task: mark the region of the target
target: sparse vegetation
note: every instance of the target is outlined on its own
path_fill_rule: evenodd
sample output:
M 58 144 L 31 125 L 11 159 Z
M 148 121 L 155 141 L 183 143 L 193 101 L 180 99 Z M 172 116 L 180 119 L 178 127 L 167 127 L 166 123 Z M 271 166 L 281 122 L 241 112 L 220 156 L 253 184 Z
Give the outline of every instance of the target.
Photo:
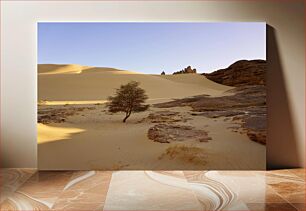
M 115 96 L 112 96 L 108 97 L 109 103 L 107 104 L 108 110 L 108 111 L 112 113 L 123 112 L 126 114 L 123 120 L 124 123 L 129 118 L 132 112 L 141 112 L 147 110 L 149 106 L 149 105 L 142 104 L 148 99 L 148 97 L 145 93 L 145 90 L 139 87 L 139 82 L 133 81 L 132 81 L 127 84 L 123 85 L 121 85 L 119 89 L 116 90 L 116 92 Z
M 47 101 L 45 100 L 38 100 L 38 104 L 39 106 L 42 105 L 46 105 Z
M 196 165 L 204 166 L 207 164 L 208 156 L 203 149 L 194 146 L 182 145 L 184 144 L 179 144 L 177 145 L 171 146 L 167 148 L 165 152 L 161 155 L 159 156 L 159 160 L 165 159 L 166 158 L 172 160 L 180 160 L 187 163 L 192 163 Z

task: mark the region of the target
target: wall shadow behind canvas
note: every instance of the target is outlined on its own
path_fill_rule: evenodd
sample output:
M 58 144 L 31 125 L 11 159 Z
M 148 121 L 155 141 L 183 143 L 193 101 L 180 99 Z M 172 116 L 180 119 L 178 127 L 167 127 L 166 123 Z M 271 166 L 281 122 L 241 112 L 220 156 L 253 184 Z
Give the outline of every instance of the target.
M 288 91 L 285 84 L 283 68 L 279 56 L 279 51 L 276 38 L 275 29 L 271 26 L 267 25 L 267 62 L 268 66 L 267 77 L 267 105 L 268 103 L 267 111 L 269 118 L 268 117 L 267 150 L 267 160 L 271 161 L 267 165 L 268 170 L 269 169 L 288 168 L 288 166 L 293 167 L 299 167 L 295 165 L 299 163 L 296 139 L 293 126 L 292 115 L 290 111 L 288 96 Z M 277 155 L 279 150 L 283 151 L 287 152 L 281 156 Z

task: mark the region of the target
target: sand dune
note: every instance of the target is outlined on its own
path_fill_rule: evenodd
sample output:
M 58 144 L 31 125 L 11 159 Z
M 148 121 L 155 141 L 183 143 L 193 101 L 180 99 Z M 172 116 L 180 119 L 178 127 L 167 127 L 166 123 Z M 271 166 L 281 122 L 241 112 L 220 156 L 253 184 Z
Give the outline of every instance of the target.
M 83 66 L 75 64 L 67 65 L 48 64 L 42 64 L 44 65 L 38 65 L 38 74 L 40 75 L 44 75 L 61 74 L 78 74 L 82 72 L 82 71 L 91 67 L 87 66 Z
M 39 169 L 45 170 L 66 169 L 100 169 L 104 170 L 131 169 L 166 169 L 170 170 L 189 169 L 265 169 L 265 146 L 252 142 L 245 134 L 231 131 L 234 124 L 221 118 L 210 118 L 192 115 L 191 107 L 173 107 L 164 109 L 151 106 L 149 110 L 144 112 L 133 114 L 126 123 L 122 123 L 123 115 L 119 113 L 115 114 L 108 113 L 105 104 L 107 97 L 114 94 L 116 88 L 132 80 L 138 81 L 145 90 L 149 97 L 147 103 L 152 104 L 160 102 L 167 102 L 175 98 L 183 98 L 206 94 L 214 97 L 218 96 L 229 95 L 227 91 L 233 88 L 215 83 L 198 74 L 164 75 L 149 75 L 111 68 L 99 68 L 76 65 L 38 65 L 38 92 L 39 108 L 38 113 L 39 117 L 46 115 L 48 121 L 38 125 L 38 161 Z M 181 116 L 185 117 L 177 121 L 167 123 L 171 125 L 185 125 L 200 130 L 206 131 L 213 140 L 203 143 L 192 139 L 177 141 L 167 144 L 155 142 L 148 138 L 148 130 L 158 123 L 148 120 L 149 115 L 161 111 L 176 111 L 175 117 Z
M 38 84 L 39 88 L 38 97 L 39 100 L 54 101 L 83 101 L 104 100 L 115 92 L 115 89 L 121 85 L 127 83 L 132 80 L 139 81 L 141 85 L 140 86 L 145 89 L 150 99 L 159 98 L 179 98 L 202 94 L 207 94 L 213 96 L 221 95 L 232 87 L 218 84 L 209 80 L 202 76 L 197 74 L 175 75 L 168 75 L 164 76 L 156 75 L 138 74 L 134 72 L 114 69 L 112 68 L 92 68 L 76 65 L 38 65 L 38 71 L 39 75 Z

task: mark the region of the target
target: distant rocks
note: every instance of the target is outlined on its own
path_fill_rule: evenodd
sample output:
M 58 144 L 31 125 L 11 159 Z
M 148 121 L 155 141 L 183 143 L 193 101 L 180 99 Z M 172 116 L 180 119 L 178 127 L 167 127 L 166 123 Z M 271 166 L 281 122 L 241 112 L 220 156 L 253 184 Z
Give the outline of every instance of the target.
M 162 71 L 161 75 L 165 75 L 165 73 L 166 72 Z
M 191 66 L 187 66 L 189 67 L 183 69 L 180 71 L 174 72 L 173 75 L 179 74 L 183 74 L 196 73 L 197 72 L 195 68 L 193 69 L 192 70 Z
M 234 63 L 227 68 L 218 70 L 211 73 L 203 73 L 204 76 L 210 80 L 224 85 L 233 86 L 256 85 L 265 85 L 266 81 L 265 78 L 265 74 L 267 70 L 267 62 L 264 60 L 241 60 Z

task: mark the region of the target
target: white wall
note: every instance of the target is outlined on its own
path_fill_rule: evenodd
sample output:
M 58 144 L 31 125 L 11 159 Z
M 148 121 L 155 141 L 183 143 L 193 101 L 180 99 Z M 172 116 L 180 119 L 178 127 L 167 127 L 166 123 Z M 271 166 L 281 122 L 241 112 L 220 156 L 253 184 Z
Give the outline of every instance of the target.
M 1 160 L 4 167 L 36 167 L 37 160 L 36 151 L 36 107 L 37 89 L 36 56 L 37 52 L 36 39 L 36 22 L 41 21 L 167 21 L 203 21 L 207 22 L 222 21 L 263 21 L 274 28 L 269 35 L 268 55 L 271 59 L 268 76 L 269 90 L 269 117 L 267 154 L 268 166 L 273 167 L 291 167 L 304 165 L 305 133 L 305 57 L 304 6 L 303 1 L 239 1 L 119 1 L 1 1 L 1 151 Z

